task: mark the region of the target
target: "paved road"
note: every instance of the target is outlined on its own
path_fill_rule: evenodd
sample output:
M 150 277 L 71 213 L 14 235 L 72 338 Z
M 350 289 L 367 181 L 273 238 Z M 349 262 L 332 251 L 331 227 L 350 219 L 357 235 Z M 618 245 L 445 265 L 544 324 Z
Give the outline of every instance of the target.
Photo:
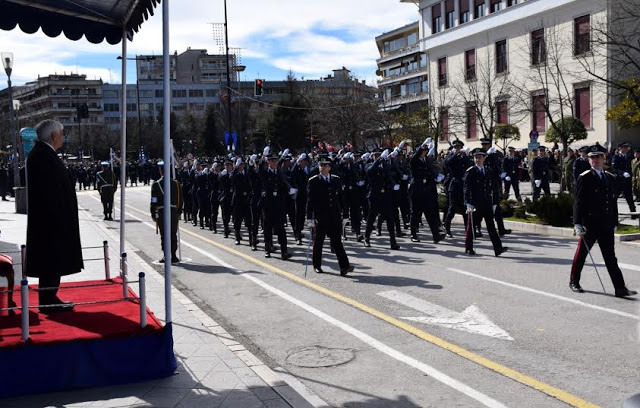
M 182 223 L 182 263 L 174 268 L 175 284 L 248 348 L 271 366 L 284 368 L 332 406 L 357 407 L 528 407 L 595 406 L 618 407 L 627 396 L 640 391 L 638 322 L 638 302 L 604 295 L 592 266 L 584 268 L 582 284 L 588 293 L 575 295 L 568 289 L 569 271 L 576 240 L 514 232 L 503 240 L 512 250 L 495 259 L 488 237 L 478 242 L 476 257 L 464 256 L 461 227 L 454 227 L 454 238 L 437 245 L 427 242 L 413 244 L 406 238 L 398 240 L 403 250 L 390 252 L 386 236 L 372 238 L 372 248 L 365 248 L 351 240 L 346 243 L 347 253 L 357 270 L 346 278 L 339 275 L 337 261 L 327 250 L 324 261 L 325 275 L 315 274 L 312 270 L 304 277 L 305 246 L 295 246 L 289 233 L 294 256 L 290 262 L 263 258 L 263 253 L 249 250 L 247 236 L 241 246 L 234 246 L 232 240 Z M 160 242 L 149 217 L 149 187 L 128 189 L 126 236 L 144 260 L 155 261 L 161 257 Z M 640 288 L 640 259 L 638 246 L 617 245 L 617 252 L 629 288 Z M 98 216 L 102 209 L 96 192 L 82 192 L 78 194 L 79 204 Z M 614 291 L 598 250 L 593 253 L 608 294 Z M 109 227 L 118 230 L 119 222 L 108 222 Z

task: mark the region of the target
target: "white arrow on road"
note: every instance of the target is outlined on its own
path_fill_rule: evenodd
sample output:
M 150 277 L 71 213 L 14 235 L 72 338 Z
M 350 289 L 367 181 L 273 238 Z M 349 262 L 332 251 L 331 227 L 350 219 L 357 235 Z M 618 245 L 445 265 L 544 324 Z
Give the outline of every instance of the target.
M 460 313 L 395 290 L 378 293 L 381 296 L 421 312 L 429 316 L 407 317 L 401 317 L 401 319 L 434 325 L 444 327 L 506 340 L 514 340 L 508 333 L 500 328 L 488 319 L 488 317 L 481 312 L 478 307 L 472 305 Z

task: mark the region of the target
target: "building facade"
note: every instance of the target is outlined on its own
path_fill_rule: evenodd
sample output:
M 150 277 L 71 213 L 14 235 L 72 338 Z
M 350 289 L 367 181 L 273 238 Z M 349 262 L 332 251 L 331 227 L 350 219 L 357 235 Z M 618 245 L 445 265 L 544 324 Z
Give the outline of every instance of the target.
M 378 68 L 377 73 L 381 78 L 378 83 L 381 100 L 381 110 L 411 110 L 412 106 L 420 105 L 428 103 L 429 89 L 427 55 L 421 50 L 419 38 L 420 38 L 419 22 L 412 23 L 382 34 L 375 39 L 381 57 L 376 61 Z
M 171 80 L 178 84 L 183 84 L 219 83 L 227 81 L 227 62 L 225 54 L 208 54 L 206 49 L 193 49 L 189 48 L 181 54 L 174 53 L 170 58 L 170 72 Z M 138 82 L 142 82 L 151 81 L 155 82 L 162 81 L 163 75 L 163 60 L 162 56 L 148 55 L 140 55 L 136 57 L 136 67 Z M 237 81 L 237 72 L 234 68 L 239 60 L 235 54 L 229 54 L 230 76 L 231 81 Z
M 427 56 L 429 77 L 433 78 L 430 91 L 430 103 L 443 114 L 444 139 L 459 139 L 472 144 L 482 137 L 493 136 L 492 132 L 498 124 L 517 125 L 522 139 L 511 144 L 518 147 L 526 147 L 532 131 L 537 131 L 540 141 L 544 143 L 545 134 L 564 118 L 576 117 L 582 120 L 587 131 L 587 139 L 575 143 L 579 145 L 596 143 L 613 145 L 622 137 L 615 124 L 606 120 L 606 112 L 613 102 L 613 96 L 607 86 L 588 71 L 607 79 L 613 70 L 607 57 L 608 48 L 593 42 L 593 27 L 607 27 L 609 0 L 420 0 L 419 5 L 419 17 L 420 48 Z

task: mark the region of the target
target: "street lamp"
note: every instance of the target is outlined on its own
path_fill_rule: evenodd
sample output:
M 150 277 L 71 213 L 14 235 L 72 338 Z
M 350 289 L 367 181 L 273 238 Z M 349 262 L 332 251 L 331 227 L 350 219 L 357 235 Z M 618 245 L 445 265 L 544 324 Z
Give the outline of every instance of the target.
M 20 180 L 18 160 L 18 146 L 17 133 L 14 128 L 15 124 L 12 91 L 11 77 L 13 62 L 13 53 L 8 52 L 0 53 L 0 57 L 2 60 L 3 66 L 8 78 L 9 103 L 10 115 L 10 128 L 12 136 L 13 146 L 13 157 L 14 179 L 14 187 L 20 187 Z

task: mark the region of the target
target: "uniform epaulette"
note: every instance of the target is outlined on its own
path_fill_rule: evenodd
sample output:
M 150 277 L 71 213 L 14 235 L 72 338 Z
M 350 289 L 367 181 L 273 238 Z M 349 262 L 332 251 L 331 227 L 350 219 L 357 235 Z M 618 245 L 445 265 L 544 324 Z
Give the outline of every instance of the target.
M 590 173 L 591 169 L 587 170 L 586 170 L 579 175 L 582 176 L 583 176 L 587 174 L 588 173 Z
M 471 166 L 464 172 L 468 172 L 472 170 L 475 166 Z
M 313 176 L 308 179 L 311 180 L 319 177 L 318 176 L 317 174 Z
M 604 170 L 604 174 L 605 173 L 613 177 L 614 177 L 616 176 L 612 173 L 606 170 Z
M 332 174 L 331 173 L 331 177 L 333 177 L 337 179 L 340 179 L 340 176 Z

